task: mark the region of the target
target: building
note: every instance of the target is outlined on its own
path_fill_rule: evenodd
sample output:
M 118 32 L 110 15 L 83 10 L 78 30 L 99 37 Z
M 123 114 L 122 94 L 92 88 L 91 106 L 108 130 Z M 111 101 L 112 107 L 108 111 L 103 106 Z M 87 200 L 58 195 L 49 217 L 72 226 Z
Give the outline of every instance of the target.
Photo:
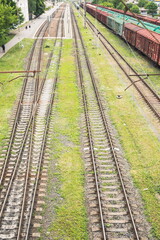
M 14 0 L 19 8 L 21 8 L 24 18 L 24 22 L 25 22 L 29 21 L 29 17 L 28 4 L 28 0 Z
M 157 4 L 158 9 L 157 7 L 157 13 L 160 14 L 160 0 L 153 0 L 154 3 Z
M 141 14 L 145 16 L 147 16 L 147 9 L 143 8 L 139 8 L 140 10 L 140 14 Z
M 125 3 L 129 4 L 127 3 L 131 3 L 137 5 L 138 4 L 138 0 L 129 0 Z

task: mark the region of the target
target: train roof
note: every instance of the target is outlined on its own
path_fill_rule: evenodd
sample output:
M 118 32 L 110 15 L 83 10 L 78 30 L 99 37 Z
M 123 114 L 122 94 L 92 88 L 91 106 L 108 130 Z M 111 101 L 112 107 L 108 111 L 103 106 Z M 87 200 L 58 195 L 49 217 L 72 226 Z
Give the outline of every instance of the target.
M 130 23 L 125 23 L 125 27 L 135 32 L 136 32 L 143 29 L 141 28 L 143 27 L 140 27 L 134 24 Z
M 144 29 L 138 26 L 131 23 L 127 23 L 125 24 L 125 28 L 126 28 L 133 31 L 133 32 L 137 32 L 137 34 L 141 34 L 139 35 L 143 36 L 148 39 L 152 41 L 156 42 L 160 44 L 160 36 L 159 34 L 152 31 L 150 31 L 146 29 Z
M 128 21 L 130 17 L 131 18 L 133 22 L 133 17 L 138 23 L 138 21 L 135 17 L 135 16 L 142 21 L 143 21 L 143 24 L 148 25 L 148 28 L 153 31 L 160 33 L 160 30 L 155 26 L 160 25 L 160 20 L 151 18 L 151 17 L 139 15 L 140 14 L 134 14 L 130 12 L 129 11 L 125 12 L 122 10 L 112 8 L 103 6 L 104 5 L 94 4 L 95 5 L 90 4 L 90 6 L 94 6 L 101 9 L 101 10 L 104 9 L 104 11 L 114 12 L 112 13 L 116 15 L 119 14 L 121 14 L 127 17 L 128 15 Z
M 110 16 L 112 15 L 106 12 L 102 12 L 100 13 L 104 16 Z
M 86 6 L 88 6 L 94 9 L 96 8 L 96 6 L 88 3 L 86 3 Z
M 108 16 L 109 19 L 113 19 L 114 21 L 118 23 L 123 24 L 125 22 L 123 20 L 118 18 L 114 18 L 113 16 Z
M 142 30 L 138 31 L 138 35 L 139 33 L 142 37 L 143 36 L 148 39 L 152 41 L 156 42 L 160 44 L 160 35 L 159 34 L 152 31 L 149 31 L 145 29 L 140 29 Z

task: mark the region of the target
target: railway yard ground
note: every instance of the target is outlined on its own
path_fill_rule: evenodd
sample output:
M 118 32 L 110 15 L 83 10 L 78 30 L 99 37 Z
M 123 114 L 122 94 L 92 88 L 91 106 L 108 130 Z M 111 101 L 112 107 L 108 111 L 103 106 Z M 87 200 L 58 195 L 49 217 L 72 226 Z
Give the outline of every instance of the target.
M 142 240 L 160 240 L 160 123 L 160 79 L 158 75 L 143 78 L 147 85 L 141 81 L 133 84 L 134 76 L 130 81 L 128 76 L 135 71 L 140 74 L 148 73 L 160 74 L 160 68 L 134 49 L 87 13 L 86 27 L 84 27 L 83 9 L 78 10 L 70 3 L 60 3 L 55 8 L 32 24 L 32 32 L 23 33 L 24 29 L 19 30 L 15 42 L 8 43 L 5 55 L 1 54 L 0 63 L 0 71 L 11 71 L 15 70 L 42 71 L 39 73 L 1 74 L 0 83 L 0 224 L 0 239 L 37 239 L 41 240 L 64 239 L 79 240 L 84 239 L 100 240 L 98 239 L 121 240 L 137 239 Z M 131 66 L 123 62 L 122 55 Z M 49 15 L 51 21 L 45 21 Z M 112 44 L 114 49 L 108 44 L 107 40 Z M 20 75 L 25 75 L 20 78 L 14 79 Z M 118 56 L 115 49 L 120 53 Z

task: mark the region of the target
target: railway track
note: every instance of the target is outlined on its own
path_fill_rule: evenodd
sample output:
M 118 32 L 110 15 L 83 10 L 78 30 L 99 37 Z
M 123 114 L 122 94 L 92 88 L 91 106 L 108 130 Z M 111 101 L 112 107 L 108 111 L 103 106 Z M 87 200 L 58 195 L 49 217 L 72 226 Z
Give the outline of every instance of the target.
M 84 153 L 86 173 L 86 187 L 89 221 L 90 239 L 106 239 L 115 240 L 144 239 L 148 239 L 146 225 L 134 196 L 135 194 L 133 187 L 130 182 L 129 178 L 124 167 L 124 163 L 125 161 L 121 152 L 120 147 L 116 140 L 114 131 L 108 118 L 99 93 L 96 82 L 87 53 L 84 46 L 83 40 L 81 35 L 75 18 L 73 12 L 72 13 L 73 30 L 75 39 L 76 56 L 78 67 L 78 71 L 84 109 L 84 126 L 83 130 L 84 140 L 83 149 L 84 147 Z
M 60 62 L 62 41 L 58 41 L 55 39 L 54 44 L 54 48 L 49 57 L 43 81 L 40 83 L 37 75 L 34 79 L 29 77 L 25 79 L 13 126 L 9 144 L 6 152 L 5 159 L 1 158 L 1 177 L 0 182 L 1 186 L 0 197 L 0 239 L 29 239 L 30 236 L 35 237 L 39 236 L 32 231 L 31 235 L 31 224 L 34 228 L 33 221 L 33 212 L 35 209 L 40 209 L 41 202 L 41 194 L 44 190 L 43 185 L 44 174 L 42 169 L 44 152 L 50 117 L 53 102 L 57 79 L 58 67 Z M 41 39 L 36 40 L 31 53 L 30 61 L 27 69 L 34 70 L 40 69 L 40 63 L 43 41 L 43 37 L 48 26 L 45 23 L 38 35 Z M 59 46 L 59 53 L 55 57 L 55 62 L 57 66 L 54 72 L 54 81 L 51 79 L 47 79 L 48 70 L 54 55 L 54 49 Z M 64 7 L 60 7 L 61 16 L 57 25 L 56 35 L 63 37 L 63 22 L 62 20 L 64 12 Z
M 136 70 L 133 69 L 133 68 L 124 58 L 114 47 L 105 37 L 94 25 L 87 17 L 85 17 L 86 21 L 86 22 L 95 35 L 96 35 L 107 51 L 113 58 L 129 80 L 131 84 L 129 86 L 133 85 L 144 100 L 155 115 L 158 119 L 159 121 L 160 119 L 160 98 L 158 94 L 154 91 L 144 79 L 140 76 L 139 75 Z M 144 78 L 147 77 L 147 73 L 145 77 L 144 75 Z M 83 15 L 82 11 L 81 14 L 82 15 Z M 135 76 L 130 76 L 133 75 Z

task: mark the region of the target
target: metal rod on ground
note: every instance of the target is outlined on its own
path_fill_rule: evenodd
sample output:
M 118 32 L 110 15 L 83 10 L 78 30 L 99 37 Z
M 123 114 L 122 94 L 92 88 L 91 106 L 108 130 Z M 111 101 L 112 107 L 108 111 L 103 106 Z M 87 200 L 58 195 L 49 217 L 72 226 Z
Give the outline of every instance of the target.
M 42 72 L 39 70 L 33 70 L 31 71 L 0 71 L 0 75 L 2 73 L 31 73 Z
M 7 81 L 9 82 L 13 82 L 12 81 L 22 77 L 27 78 L 25 77 L 34 77 L 35 75 L 35 73 L 40 72 L 42 71 L 38 70 L 33 70 L 31 71 L 0 71 L 0 74 L 4 74 L 9 73 L 13 74 L 14 73 L 33 73 L 33 75 L 32 76 L 30 75 L 21 75 L 11 79 L 12 80 Z M 0 82 L 1 85 L 4 85 L 2 84 L 4 83 Z
M 125 89 L 124 91 L 126 91 L 126 90 L 137 82 L 139 82 L 143 80 L 141 79 L 138 80 L 133 82 L 126 88 Z
M 136 75 L 132 74 L 128 76 L 159 76 L 160 74 L 134 74 Z

